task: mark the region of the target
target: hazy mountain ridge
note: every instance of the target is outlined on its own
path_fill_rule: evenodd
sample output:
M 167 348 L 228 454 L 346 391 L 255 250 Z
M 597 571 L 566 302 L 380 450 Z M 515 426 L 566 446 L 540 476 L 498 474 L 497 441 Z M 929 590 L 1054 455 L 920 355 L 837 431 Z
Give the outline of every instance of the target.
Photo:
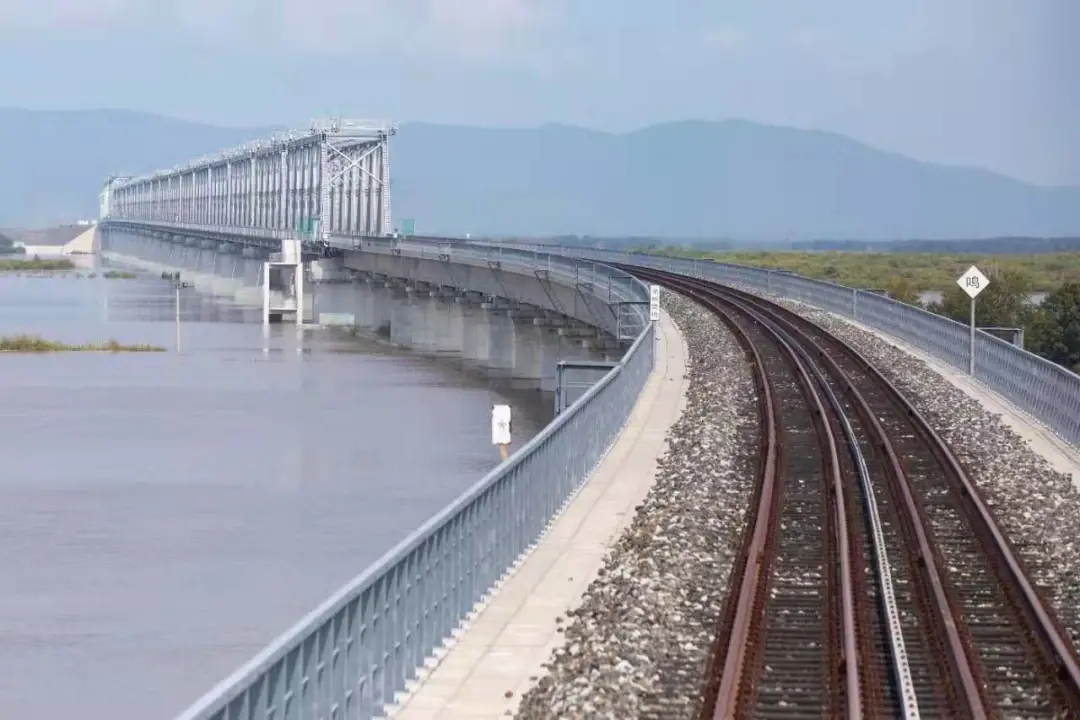
M 719 122 L 691 121 L 659 125 L 620 135 L 561 125 L 514 129 L 447 126 L 417 123 L 403 125 L 391 145 L 392 183 L 395 219 L 414 218 L 419 233 L 687 237 L 810 238 L 956 238 L 1011 235 L 1063 235 L 1080 233 L 1080 188 L 1041 188 L 983 170 L 935 165 L 874 149 L 843 136 L 732 120 Z M 0 227 L 43 224 L 96 216 L 98 189 L 109 174 L 147 172 L 265 135 L 272 128 L 221 128 L 128 111 L 40 112 L 0 110 Z

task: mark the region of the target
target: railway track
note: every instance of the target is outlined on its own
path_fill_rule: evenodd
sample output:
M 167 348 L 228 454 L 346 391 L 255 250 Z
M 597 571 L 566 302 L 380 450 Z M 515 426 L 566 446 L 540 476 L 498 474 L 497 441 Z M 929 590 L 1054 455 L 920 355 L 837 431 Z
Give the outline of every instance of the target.
M 691 297 L 711 309 L 737 335 L 754 367 L 762 424 L 760 470 L 740 557 L 732 571 L 731 589 L 720 622 L 701 713 L 702 718 L 896 717 L 915 718 L 966 717 L 1080 718 L 1080 670 L 1073 647 L 1028 578 L 981 496 L 947 446 L 895 387 L 854 349 L 790 310 L 736 289 L 653 270 L 624 266 L 627 271 Z

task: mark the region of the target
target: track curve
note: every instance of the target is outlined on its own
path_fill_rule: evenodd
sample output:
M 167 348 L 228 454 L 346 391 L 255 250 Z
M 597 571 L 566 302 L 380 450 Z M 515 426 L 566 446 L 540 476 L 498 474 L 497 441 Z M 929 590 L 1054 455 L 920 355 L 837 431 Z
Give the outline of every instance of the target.
M 702 718 L 757 717 L 1080 717 L 1080 669 L 1074 648 L 1031 582 L 979 492 L 946 445 L 901 393 L 857 351 L 792 311 L 739 289 L 645 268 L 620 266 L 623 270 L 686 295 L 711 309 L 739 338 L 754 369 L 762 418 L 762 460 L 740 558 L 732 572 L 732 586 L 720 623 L 701 714 Z M 795 602 L 798 576 L 809 601 Z M 820 645 L 808 640 L 815 623 Z M 816 656 L 819 671 L 807 667 Z M 808 450 L 811 435 L 818 454 Z

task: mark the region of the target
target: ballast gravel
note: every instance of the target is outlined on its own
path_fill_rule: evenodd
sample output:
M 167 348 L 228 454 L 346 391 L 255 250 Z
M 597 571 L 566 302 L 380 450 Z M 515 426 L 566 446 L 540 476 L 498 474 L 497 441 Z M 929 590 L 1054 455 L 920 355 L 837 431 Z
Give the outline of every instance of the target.
M 668 433 L 668 450 L 660 460 L 656 483 L 606 560 L 596 580 L 588 588 L 579 607 L 568 613 L 563 628 L 566 643 L 554 652 L 539 683 L 523 697 L 516 716 L 521 719 L 588 718 L 676 720 L 695 717 L 733 558 L 737 552 L 756 471 L 758 420 L 751 370 L 743 351 L 731 332 L 705 309 L 680 296 L 668 294 L 664 303 L 681 331 L 689 349 L 687 404 L 681 417 Z
M 945 440 L 981 492 L 1046 600 L 1050 603 L 1075 645 L 1080 646 L 1080 494 L 1070 475 L 1057 472 L 996 414 L 985 410 L 981 404 L 949 382 L 920 359 L 902 351 L 899 347 L 835 316 L 789 300 L 766 296 L 812 321 L 856 348 L 900 389 Z

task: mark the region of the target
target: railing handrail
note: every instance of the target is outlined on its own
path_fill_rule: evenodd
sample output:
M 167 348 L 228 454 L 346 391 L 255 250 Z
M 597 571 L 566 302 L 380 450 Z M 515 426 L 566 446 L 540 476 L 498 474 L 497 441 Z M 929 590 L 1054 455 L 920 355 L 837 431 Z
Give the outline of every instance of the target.
M 192 720 L 203 717 L 226 706 L 231 699 L 225 693 L 231 688 L 244 685 L 256 678 L 293 648 L 297 640 L 309 635 L 344 606 L 350 598 L 354 597 L 400 563 L 428 537 L 477 499 L 503 476 L 519 464 L 541 444 L 566 424 L 578 409 L 598 394 L 622 372 L 625 363 L 621 362 L 580 397 L 563 413 L 555 417 L 550 423 L 505 461 L 491 471 L 430 518 L 352 580 L 287 630 L 279 635 L 254 657 L 209 691 L 176 720 Z M 638 337 L 627 352 L 627 358 L 637 352 L 648 335 L 648 326 Z
M 523 472 L 524 463 L 556 437 L 605 391 L 616 383 L 633 360 L 652 361 L 654 328 L 645 312 L 641 330 L 621 360 L 567 409 L 559 415 L 504 462 L 487 473 L 329 597 L 272 640 L 251 658 L 205 693 L 178 716 L 178 720 L 200 720 L 223 717 L 222 712 L 298 649 L 329 622 L 338 617 L 349 605 L 403 568 L 422 547 L 478 507 L 487 493 L 495 491 L 502 481 L 511 482 Z M 649 298 L 648 288 L 638 280 L 601 262 L 556 256 L 556 266 L 581 268 L 583 279 L 602 280 L 618 278 L 620 294 L 645 303 Z M 477 246 L 453 243 L 458 251 L 475 251 Z M 581 448 L 582 458 L 596 451 L 587 445 Z M 623 418 L 621 408 L 617 419 L 624 425 L 629 416 Z M 526 259 L 524 254 L 514 253 L 515 259 Z M 635 365 L 635 379 L 639 374 L 641 365 Z M 550 263 L 551 255 L 543 252 L 544 259 Z M 635 381 L 634 394 L 641 392 Z M 568 437 L 562 442 L 571 442 L 574 438 Z M 616 401 L 615 408 L 623 407 Z
M 921 324 L 935 328 L 933 333 L 957 338 L 968 335 L 971 326 L 919 306 L 906 304 L 878 293 L 802 276 L 791 272 L 647 252 L 556 246 L 547 246 L 567 256 L 632 264 L 662 263 L 676 272 L 705 274 L 710 268 L 731 273 L 720 281 L 786 297 L 845 316 L 906 343 L 913 344 L 929 355 L 967 372 L 970 350 L 966 341 L 962 347 L 943 347 L 914 326 Z M 992 334 L 976 328 L 977 363 L 974 379 L 1003 396 L 1067 443 L 1080 449 L 1080 376 L 1061 366 Z M 850 296 L 855 301 L 851 307 L 833 307 L 817 304 L 809 296 L 819 292 L 818 300 L 826 301 L 824 295 L 833 294 L 830 300 L 835 303 L 838 295 Z M 868 313 L 866 307 L 877 309 Z M 891 318 L 892 325 L 883 318 Z
M 969 325 L 944 315 L 940 315 L 918 305 L 912 305 L 868 290 L 808 277 L 789 271 L 723 262 L 706 259 L 692 258 L 641 251 L 624 251 L 595 248 L 578 248 L 571 246 L 556 246 L 573 251 L 583 250 L 588 253 L 617 253 L 628 258 L 642 256 L 657 259 L 692 263 L 701 262 L 713 266 L 718 266 L 757 273 L 775 273 L 814 285 L 870 296 L 908 308 L 928 318 L 954 326 L 965 331 L 969 331 Z M 1032 352 L 1008 342 L 977 327 L 975 332 L 984 338 L 998 342 L 1012 351 L 1026 356 L 1028 360 L 1038 363 L 1064 377 L 1075 377 L 1075 373 Z M 575 253 L 563 257 L 587 257 L 587 255 Z

